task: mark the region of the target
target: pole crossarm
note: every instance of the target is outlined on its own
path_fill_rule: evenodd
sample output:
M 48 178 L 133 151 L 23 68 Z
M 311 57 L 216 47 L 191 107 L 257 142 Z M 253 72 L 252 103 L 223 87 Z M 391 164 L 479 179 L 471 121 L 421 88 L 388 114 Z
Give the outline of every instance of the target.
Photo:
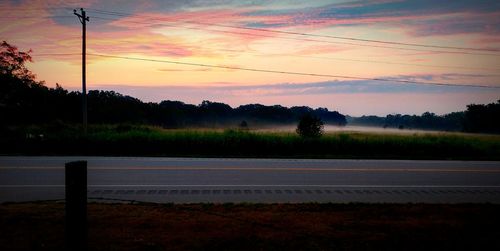
M 77 16 L 79 19 L 80 23 L 84 24 L 84 21 L 89 21 L 89 17 L 87 16 L 85 16 L 85 12 L 82 7 L 80 10 L 81 10 L 82 14 L 77 13 L 77 10 L 75 9 L 73 10 L 73 14 Z

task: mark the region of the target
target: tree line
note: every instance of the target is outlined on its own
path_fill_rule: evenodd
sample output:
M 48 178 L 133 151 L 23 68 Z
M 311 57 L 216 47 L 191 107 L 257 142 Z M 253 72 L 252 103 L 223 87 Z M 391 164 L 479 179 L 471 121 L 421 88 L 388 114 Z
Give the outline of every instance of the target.
M 466 111 L 449 113 L 444 115 L 437 115 L 433 113 L 426 112 L 421 115 L 410 115 L 392 114 L 384 117 L 376 116 L 347 117 L 347 121 L 351 125 L 371 126 L 387 128 L 412 129 L 440 130 L 447 131 L 457 131 L 483 133 L 500 133 L 500 99 L 496 103 L 484 104 L 472 104 L 468 105 Z
M 144 102 L 136 98 L 111 91 L 90 90 L 88 94 L 88 118 L 90 123 L 132 123 L 157 125 L 169 128 L 196 127 L 254 126 L 296 124 L 300 118 L 307 114 L 317 117 L 325 124 L 338 125 L 342 126 L 347 124 L 399 128 L 407 128 L 473 132 L 500 133 L 500 101 L 486 105 L 476 104 L 467 105 L 467 111 L 451 113 L 441 116 L 428 112 L 419 115 L 388 115 L 384 117 L 373 116 L 347 117 L 336 111 L 330 111 L 325 108 L 312 109 L 306 106 L 285 107 L 280 105 L 269 106 L 258 104 L 243 105 L 233 108 L 226 104 L 217 102 L 205 101 L 198 105 L 186 104 L 180 101 Z M 26 52 L 19 51 L 16 47 L 3 41 L 0 46 L 0 126 L 37 124 L 58 121 L 66 123 L 81 123 L 81 93 L 67 90 L 56 84 L 55 88 L 48 88 L 43 81 L 37 81 L 34 75 L 26 68 L 25 63 L 31 61 L 30 51 Z
M 407 129 L 423 129 L 434 130 L 455 131 L 459 131 L 463 129 L 463 123 L 465 112 L 455 112 L 440 116 L 430 112 L 426 112 L 421 115 L 413 115 L 391 114 L 384 117 L 376 116 L 370 116 L 352 117 L 348 118 L 349 124 L 354 125 L 373 126 L 377 127 Z
M 219 127 L 240 125 L 245 126 L 260 126 L 270 124 L 280 125 L 296 123 L 304 114 L 312 114 L 318 117 L 326 124 L 343 125 L 347 124 L 345 116 L 336 111 L 330 111 L 326 108 L 313 109 L 306 106 L 285 107 L 280 105 L 268 106 L 257 104 L 249 104 L 233 108 L 226 104 L 217 102 L 205 101 L 198 105 L 186 104 L 182 102 L 166 100 L 159 103 L 147 102 L 112 91 L 90 90 L 88 94 L 88 123 L 135 123 L 157 125 L 169 128 L 192 127 Z M 25 63 L 32 60 L 28 52 L 22 52 L 4 41 L 0 47 L 0 117 L 3 125 L 49 123 L 55 121 L 59 121 L 67 123 L 77 123 L 81 121 L 81 100 L 82 96 L 80 92 L 70 92 L 58 85 L 54 88 L 48 88 L 43 81 L 36 81 L 35 76 L 26 68 Z

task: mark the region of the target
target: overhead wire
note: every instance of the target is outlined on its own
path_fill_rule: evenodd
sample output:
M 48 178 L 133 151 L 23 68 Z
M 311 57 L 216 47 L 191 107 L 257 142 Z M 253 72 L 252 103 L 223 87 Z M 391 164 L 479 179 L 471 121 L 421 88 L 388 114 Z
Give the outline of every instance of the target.
M 213 29 L 194 27 L 181 26 L 170 24 L 155 24 L 137 21 L 125 20 L 127 22 L 142 24 L 147 24 L 159 26 L 174 27 L 181 27 L 187 29 L 207 31 L 211 31 L 215 32 L 232 34 L 247 35 L 259 37 L 279 38 L 282 39 L 300 41 L 314 42 L 334 44 L 338 44 L 356 46 L 376 48 L 393 49 L 409 51 L 428 52 L 435 53 L 458 54 L 476 55 L 489 56 L 500 56 L 500 54 L 482 53 L 477 53 L 457 51 L 431 50 L 413 48 L 393 47 L 394 46 L 375 45 L 363 44 L 346 42 L 332 41 L 314 39 L 293 37 L 278 36 L 267 34 L 260 34 L 244 32 L 233 31 Z M 116 19 L 94 16 L 90 18 L 93 18 L 106 20 L 119 20 Z M 183 22 L 181 21 L 174 21 L 177 22 Z
M 163 60 L 143 58 L 135 57 L 110 55 L 93 53 L 88 53 L 88 55 L 100 57 L 122 59 L 140 61 L 145 61 L 161 63 L 196 66 L 212 68 L 218 68 L 247 71 L 258 72 L 272 73 L 294 75 L 309 76 L 322 77 L 337 78 L 359 80 L 364 80 L 377 81 L 397 83 L 430 85 L 441 86 L 463 87 L 486 88 L 500 89 L 500 86 L 482 85 L 458 84 L 445 83 L 433 82 L 426 82 L 407 80 L 396 79 L 382 78 L 374 78 L 351 76 L 344 75 L 324 74 L 317 73 L 297 72 L 290 71 L 272 70 L 263 69 L 232 66 L 220 65 L 207 64 L 201 63 L 185 62 L 168 60 Z
M 72 16 L 0 16 L 0 19 L 44 19 L 61 18 L 75 18 Z
M 324 57 L 304 55 L 285 55 L 287 56 L 296 57 L 311 58 L 332 60 L 349 61 L 361 62 L 374 63 L 379 63 L 397 65 L 418 66 L 422 67 L 441 68 L 466 69 L 474 70 L 493 71 L 499 71 L 500 69 L 492 68 L 468 67 L 455 66 L 439 65 L 433 65 L 417 64 L 397 62 L 379 61 L 370 60 L 350 59 L 340 58 Z M 158 24 L 156 25 L 168 27 L 188 29 L 201 30 L 207 30 L 202 28 L 194 27 L 190 27 L 178 26 L 170 24 Z M 207 29 L 213 31 L 226 33 L 237 34 L 249 35 L 262 36 L 261 34 L 243 33 L 239 32 Z M 108 18 L 96 16 L 90 16 L 90 18 L 115 21 L 119 19 Z M 140 24 L 151 24 L 144 22 L 129 20 L 125 20 L 125 22 L 135 23 Z M 345 44 L 340 42 L 329 41 L 313 40 L 306 39 L 306 41 L 321 42 L 327 42 L 338 43 Z M 305 40 L 287 37 L 279 37 L 279 38 L 295 40 Z M 266 56 L 273 55 L 271 54 L 259 53 L 259 55 Z M 222 50 L 228 50 L 226 49 L 219 49 Z M 279 53 L 274 55 L 280 55 Z M 416 49 L 420 52 L 421 50 Z M 248 53 L 251 54 L 256 54 L 254 53 Z
M 93 53 L 87 53 L 91 56 L 113 58 L 131 60 L 146 61 L 164 63 L 184 65 L 197 66 L 213 68 L 218 68 L 238 70 L 257 72 L 273 73 L 293 75 L 324 77 L 348 79 L 361 80 L 379 81 L 396 83 L 417 84 L 443 86 L 465 87 L 484 88 L 500 88 L 500 86 L 484 85 L 457 84 L 434 82 L 426 82 L 407 80 L 384 78 L 372 78 L 353 76 L 326 74 L 302 72 L 271 70 L 255 68 L 242 67 L 196 63 L 167 60 L 162 60 L 143 58 L 123 56 L 119 56 Z M 46 53 L 44 54 L 35 54 L 38 55 L 82 55 L 79 53 Z M 314 40 L 308 39 L 305 41 L 324 42 L 332 42 L 334 41 Z M 247 35 L 256 35 L 261 36 L 264 34 L 242 33 Z M 446 53 L 466 53 L 464 52 L 460 52 L 442 51 Z M 400 48 L 405 49 L 421 51 L 420 49 L 404 48 Z M 231 31 L 227 31 L 213 30 L 215 31 L 235 33 Z M 373 47 L 381 47 L 386 48 L 386 46 L 379 46 L 369 45 Z M 99 19 L 107 19 L 102 17 L 93 17 Z M 251 28 L 250 30 L 260 30 Z M 343 43 L 347 45 L 352 43 Z M 393 49 L 399 49 L 399 47 L 397 47 Z M 247 27 L 239 27 L 242 28 L 249 28 Z M 301 35 L 299 34 L 291 34 L 294 35 Z M 70 17 L 69 15 L 64 17 Z M 233 26 L 228 28 L 234 28 Z M 200 29 L 199 27 L 194 29 Z M 264 29 L 259 31 L 265 31 Z M 283 33 L 287 34 L 289 33 L 285 32 Z M 333 43 L 339 43 L 338 41 Z M 169 26 L 173 25 L 165 25 Z M 164 25 L 166 24 L 159 24 Z
M 31 54 L 31 56 L 70 56 L 83 55 L 80 53 L 35 53 Z
M 191 48 L 193 47 L 198 50 L 209 50 L 230 52 L 256 56 L 266 56 L 287 57 L 308 58 L 324 60 L 344 61 L 377 64 L 399 65 L 406 66 L 412 66 L 433 68 L 455 69 L 476 71 L 495 72 L 495 73 L 500 71 L 500 68 L 485 68 L 477 67 L 457 66 L 447 65 L 425 64 L 420 64 L 400 62 L 387 61 L 375 60 L 357 59 L 336 57 L 314 56 L 310 55 L 299 55 L 284 53 L 271 53 L 259 52 L 243 50 L 229 49 L 217 47 L 198 46 L 185 45 Z M 130 40 L 119 40 L 119 42 L 130 43 L 137 42 Z M 126 52 L 125 50 L 120 52 Z
M 201 25 L 205 25 L 228 28 L 250 30 L 272 33 L 279 33 L 283 34 L 304 36 L 328 38 L 375 43 L 395 45 L 409 46 L 429 48 L 460 50 L 460 51 L 424 50 L 420 50 L 413 48 L 408 48 L 388 46 L 379 46 L 366 44 L 352 43 L 345 43 L 347 44 L 359 46 L 368 46 L 380 48 L 387 48 L 403 50 L 412 50 L 433 52 L 446 53 L 454 53 L 478 55 L 500 56 L 500 54 L 491 54 L 468 52 L 466 51 L 477 51 L 496 52 L 500 52 L 500 49 L 479 48 L 433 45 L 429 45 L 412 43 L 408 43 L 389 41 L 368 39 L 327 35 L 287 31 L 272 29 L 267 29 L 230 25 L 209 23 L 207 22 L 192 21 L 174 20 L 161 18 L 144 15 L 140 15 L 120 12 L 99 10 L 100 9 L 89 9 L 90 10 L 102 14 L 107 15 L 125 17 L 129 17 L 133 16 L 138 17 L 143 17 L 152 20 L 167 22 L 177 22 Z M 317 40 L 321 42 L 325 40 Z
M 194 24 L 228 28 L 249 30 L 273 33 L 278 33 L 292 35 L 315 37 L 328 38 L 346 40 L 364 42 L 384 44 L 408 46 L 430 48 L 461 50 L 463 51 L 459 53 L 481 55 L 500 56 L 497 54 L 488 54 L 468 53 L 465 51 L 477 51 L 496 52 L 500 52 L 500 49 L 466 47 L 452 46 L 434 45 L 402 42 L 361 38 L 342 36 L 337 36 L 321 34 L 308 33 L 302 32 L 286 31 L 274 29 L 268 29 L 233 25 L 209 23 L 209 22 L 190 21 L 176 20 L 174 21 L 146 15 L 140 15 L 129 13 L 103 10 L 91 8 L 86 8 L 89 10 L 106 15 L 126 17 L 132 16 L 143 17 L 153 20 L 172 22 L 178 22 Z M 407 50 L 411 48 L 393 47 L 385 47 L 379 46 L 347 43 L 345 44 L 360 46 L 369 46 L 381 48 L 387 48 L 405 50 Z M 40 7 L 37 9 L 71 9 L 68 7 Z M 447 53 L 454 53 L 451 51 L 433 51 L 425 50 L 430 52 Z M 35 9 L 33 8 L 29 8 L 26 10 Z M 318 41 L 327 42 L 322 40 Z M 19 10 L 18 8 L 13 10 Z M 69 17 L 68 15 L 63 17 Z M 3 18 L 9 18 L 8 16 Z
M 384 64 L 394 65 L 413 66 L 421 67 L 436 68 L 446 68 L 451 69 L 474 70 L 486 71 L 490 72 L 492 71 L 495 72 L 499 72 L 500 68 L 486 68 L 476 67 L 456 66 L 446 65 L 424 64 L 409 63 L 399 62 L 386 61 L 376 60 L 353 59 L 348 58 L 328 57 L 319 56 L 301 55 L 287 55 L 292 57 L 311 58 L 330 60 L 346 61 L 357 62 L 367 63 Z M 266 54 L 271 55 L 279 56 L 279 54 Z

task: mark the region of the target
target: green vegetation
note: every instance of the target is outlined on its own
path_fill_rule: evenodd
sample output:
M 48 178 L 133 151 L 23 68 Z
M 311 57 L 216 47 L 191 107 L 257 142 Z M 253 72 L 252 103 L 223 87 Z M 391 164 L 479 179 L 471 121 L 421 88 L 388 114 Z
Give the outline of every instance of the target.
M 53 124 L 45 126 L 33 126 L 21 128 L 11 128 L 0 136 L 0 154 L 65 155 L 79 155 L 172 156 L 221 157 L 304 158 L 385 158 L 408 159 L 463 159 L 496 160 L 500 159 L 500 135 L 488 135 L 453 133 L 418 133 L 409 135 L 399 134 L 348 132 L 325 133 L 321 138 L 304 138 L 293 132 L 261 132 L 235 129 L 217 130 L 195 129 L 181 129 L 169 130 L 158 127 L 130 125 L 94 125 L 90 127 L 88 135 L 83 135 L 80 127 L 61 124 Z
M 348 122 L 350 125 L 371 126 L 375 127 L 407 129 L 414 128 L 430 130 L 453 131 L 470 131 L 464 125 L 466 122 L 465 112 L 455 112 L 439 116 L 433 113 L 426 112 L 419 116 L 413 115 L 390 114 L 384 117 L 374 116 L 348 117 Z M 487 120 L 492 119 L 490 116 Z M 473 119 L 472 122 L 474 124 Z
M 76 125 L 81 119 L 80 103 L 81 93 L 69 92 L 60 87 L 48 88 L 26 68 L 25 63 L 32 60 L 28 52 L 23 52 L 4 41 L 0 46 L 0 154 L 67 155 L 131 155 L 168 156 L 312 158 L 394 158 L 417 159 L 474 159 L 485 160 L 500 159 L 500 136 L 453 134 L 429 134 L 399 135 L 368 133 L 328 133 L 321 137 L 309 137 L 319 135 L 321 124 L 310 121 L 298 130 L 302 137 L 295 133 L 257 132 L 249 130 L 263 124 L 292 125 L 304 114 L 311 114 L 327 124 L 346 125 L 345 115 L 322 108 L 269 106 L 253 104 L 232 108 L 226 104 L 204 101 L 199 106 L 189 105 L 176 101 L 165 101 L 158 103 L 145 103 L 137 99 L 113 92 L 89 91 L 89 120 L 93 125 L 87 135 L 82 134 L 83 129 Z M 445 118 L 439 118 L 429 112 L 421 116 L 388 116 L 383 122 L 403 128 L 412 125 L 427 129 L 453 122 L 453 125 L 464 123 L 463 129 L 474 132 L 499 133 L 500 103 L 481 105 L 470 105 L 467 111 Z M 167 130 L 162 128 L 206 127 L 210 128 L 235 127 L 239 125 L 239 129 L 223 130 L 219 129 L 205 130 L 185 129 Z M 377 118 L 364 118 L 370 121 Z
M 420 116 L 414 115 L 405 115 L 397 114 L 384 117 L 372 116 L 348 117 L 348 123 L 352 125 L 371 126 L 387 128 L 415 128 L 432 130 L 453 131 L 457 131 L 489 133 L 500 134 L 500 99 L 497 102 L 484 105 L 480 104 L 471 104 L 467 106 L 467 110 L 462 112 L 455 112 L 439 116 L 434 113 L 426 112 Z
M 299 121 L 296 131 L 300 136 L 305 137 L 309 137 L 313 138 L 316 137 L 320 137 L 324 133 L 323 128 L 324 124 L 320 118 L 311 114 L 305 114 Z

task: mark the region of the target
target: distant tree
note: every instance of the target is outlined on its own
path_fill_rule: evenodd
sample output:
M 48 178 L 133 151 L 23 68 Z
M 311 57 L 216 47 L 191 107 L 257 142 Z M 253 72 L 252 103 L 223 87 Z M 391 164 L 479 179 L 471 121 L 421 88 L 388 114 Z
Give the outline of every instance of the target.
M 329 111 L 325 108 L 314 109 L 304 106 L 299 106 L 290 108 L 279 105 L 266 106 L 259 104 L 242 105 L 234 109 L 227 104 L 208 101 L 204 101 L 199 105 L 192 105 L 177 101 L 163 101 L 159 103 L 150 102 L 146 103 L 138 99 L 112 91 L 88 90 L 88 119 L 90 123 L 107 123 L 148 124 L 160 126 L 167 128 L 198 127 L 208 126 L 213 127 L 219 126 L 223 127 L 240 124 L 241 128 L 259 125 L 280 125 L 296 123 L 304 114 L 309 113 L 328 124 L 345 125 L 345 116 L 335 111 Z M 67 123 L 81 123 L 81 92 L 75 91 L 68 92 L 58 84 L 53 88 L 48 88 L 43 81 L 37 81 L 34 74 L 26 67 L 26 63 L 32 61 L 29 51 L 23 51 L 4 41 L 0 43 L 0 127 L 5 128 L 6 126 L 55 123 L 59 127 Z
M 248 129 L 248 125 L 247 121 L 243 120 L 239 125 L 240 128 L 243 129 Z
M 318 108 L 313 111 L 313 114 L 321 119 L 324 123 L 334 125 L 341 126 L 345 126 L 347 123 L 346 116 L 343 115 L 336 111 L 330 111 L 326 108 Z
M 213 102 L 205 100 L 198 106 L 200 117 L 204 126 L 210 126 L 210 127 L 219 125 L 223 124 L 227 124 L 232 114 L 233 109 L 229 105 L 222 103 L 217 102 Z
M 455 112 L 443 115 L 440 116 L 430 112 L 425 112 L 421 115 L 403 115 L 399 114 L 391 115 L 391 114 L 384 117 L 373 116 L 351 117 L 350 118 L 349 124 L 367 126 L 374 126 L 386 128 L 396 128 L 429 129 L 434 130 L 457 131 L 461 131 L 463 128 L 463 124 L 464 112 Z
M 28 122 L 29 120 L 42 118 L 42 109 L 41 105 L 46 99 L 49 89 L 43 86 L 43 82 L 36 82 L 34 74 L 29 71 L 25 64 L 32 61 L 30 54 L 29 56 L 30 51 L 25 52 L 18 50 L 18 48 L 4 41 L 0 45 L 0 111 L 1 123 L 24 122 Z
M 320 137 L 323 133 L 323 122 L 320 118 L 316 116 L 311 113 L 307 113 L 301 118 L 298 124 L 296 131 L 300 136 L 305 137 Z
M 496 133 L 500 133 L 500 99 L 495 103 L 491 103 L 486 105 L 482 105 L 472 104 L 467 106 L 467 110 L 464 117 L 464 130 L 468 132 L 477 132 Z
M 17 47 L 11 45 L 4 40 L 0 45 L 0 74 L 3 78 L 7 77 L 14 78 L 18 79 L 24 82 L 34 82 L 35 77 L 33 73 L 26 68 L 25 63 L 28 62 L 32 62 L 32 58 L 29 54 L 31 50 L 25 52 L 19 51 Z

